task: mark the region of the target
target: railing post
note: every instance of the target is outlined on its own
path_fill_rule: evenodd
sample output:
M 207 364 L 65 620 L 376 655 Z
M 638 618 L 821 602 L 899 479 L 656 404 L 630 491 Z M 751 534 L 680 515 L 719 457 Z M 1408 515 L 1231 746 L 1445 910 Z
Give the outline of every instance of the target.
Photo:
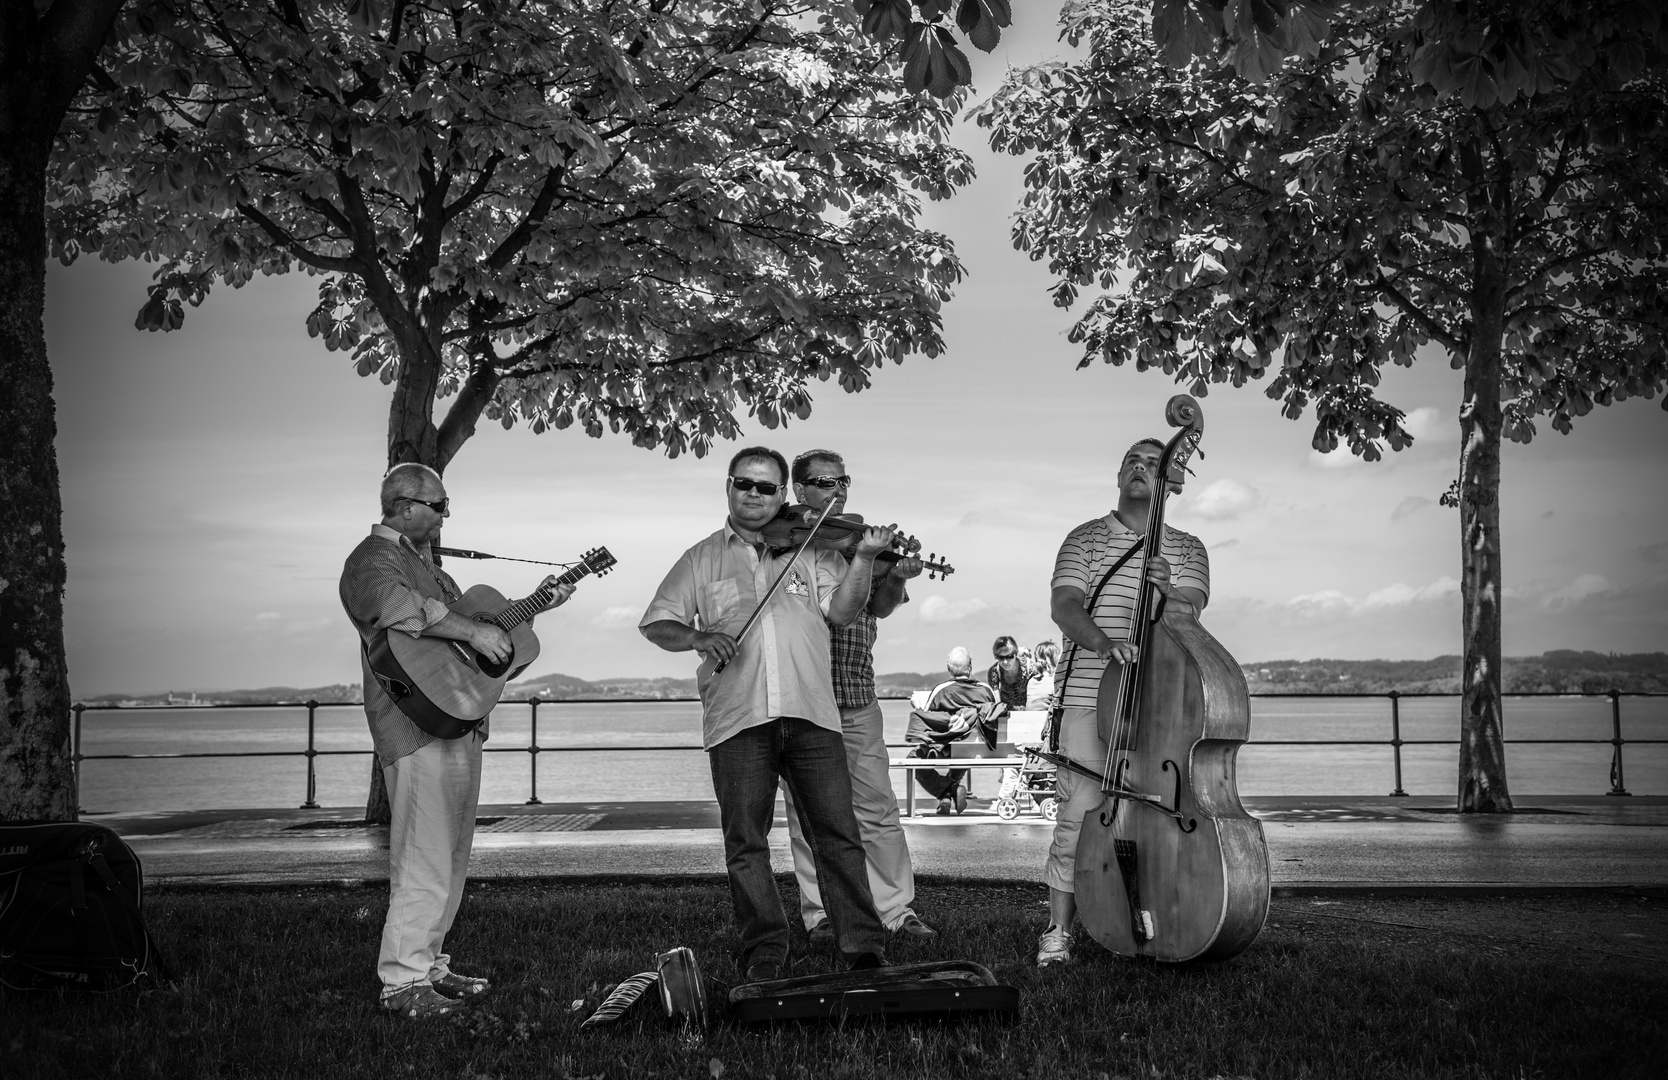
M 81 776 L 83 756 L 82 751 L 82 722 L 86 706 L 80 702 L 72 706 L 73 717 L 71 754 L 73 767 L 73 799 L 77 816 L 84 814 L 85 810 L 81 803 Z
M 1623 749 L 1624 739 L 1622 738 L 1619 701 L 1620 695 L 1617 690 L 1613 689 L 1608 692 L 1612 707 L 1613 735 L 1611 742 L 1613 746 L 1613 757 L 1611 769 L 1611 788 L 1606 794 L 1612 796 L 1630 796 L 1624 785 L 1623 760 Z
M 530 796 L 524 805 L 543 805 L 537 794 L 537 762 L 540 751 L 537 732 L 537 712 L 541 699 L 536 695 L 529 699 L 530 711 L 530 744 L 528 750 L 530 757 Z
M 317 753 L 315 746 L 315 736 L 316 710 L 319 704 L 316 700 L 310 699 L 304 703 L 308 711 L 307 747 L 305 753 L 307 767 L 306 800 L 299 808 L 306 809 L 319 809 L 316 800 L 316 783 L 315 760 Z
M 1408 793 L 1403 789 L 1401 749 L 1403 745 L 1399 727 L 1399 691 L 1391 690 L 1388 694 L 1391 706 L 1392 736 L 1390 743 L 1393 749 L 1395 784 L 1394 790 L 1389 794 L 1394 797 L 1406 797 Z

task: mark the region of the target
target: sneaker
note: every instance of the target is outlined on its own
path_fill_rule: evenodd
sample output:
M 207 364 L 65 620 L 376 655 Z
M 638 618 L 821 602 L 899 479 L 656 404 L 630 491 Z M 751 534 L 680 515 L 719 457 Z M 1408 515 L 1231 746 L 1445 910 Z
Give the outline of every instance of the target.
M 952 813 L 953 805 L 951 799 L 947 798 L 939 798 L 936 813 L 937 815 L 946 816 Z
M 912 911 L 907 913 L 899 924 L 894 928 L 894 932 L 923 940 L 935 938 L 938 932 L 924 922 L 917 914 Z
M 817 949 L 824 949 L 832 947 L 835 941 L 835 936 L 833 928 L 829 919 L 825 917 L 807 932 L 810 946 Z
M 768 960 L 761 960 L 748 966 L 745 977 L 747 982 L 751 983 L 776 981 L 782 978 L 782 966 L 780 962 Z
M 431 984 L 435 990 L 445 997 L 456 999 L 465 999 L 475 997 L 488 992 L 491 988 L 490 982 L 487 978 L 469 977 L 448 971 L 438 977 L 431 976 Z
M 870 970 L 882 968 L 888 966 L 884 955 L 879 953 L 861 953 L 852 957 L 849 966 L 849 970 Z
M 444 1017 L 462 1011 L 465 1004 L 461 1001 L 443 996 L 429 985 L 413 985 L 381 1000 L 383 1007 L 411 1020 L 420 1020 Z
M 1036 963 L 1039 968 L 1044 968 L 1054 964 L 1069 962 L 1071 958 L 1071 941 L 1070 932 L 1051 923 L 1040 938 Z

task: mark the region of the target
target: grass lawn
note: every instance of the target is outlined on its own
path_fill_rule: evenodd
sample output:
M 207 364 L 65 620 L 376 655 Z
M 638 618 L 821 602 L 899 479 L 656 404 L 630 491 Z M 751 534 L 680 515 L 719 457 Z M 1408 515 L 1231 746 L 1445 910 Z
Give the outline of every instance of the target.
M 1039 973 L 1030 963 L 1045 911 L 1039 886 L 980 885 L 923 881 L 919 908 L 943 935 L 931 944 L 897 943 L 894 960 L 972 959 L 1023 993 L 1017 1023 L 807 1025 L 745 1030 L 719 1021 L 704 1036 L 667 1027 L 652 1000 L 612 1030 L 580 1033 L 577 1026 L 614 982 L 652 967 L 656 951 L 691 946 L 721 996 L 737 975 L 727 888 L 708 881 L 653 885 L 553 882 L 472 884 L 449 945 L 459 971 L 492 976 L 496 991 L 455 1020 L 416 1025 L 375 1007 L 374 961 L 386 900 L 386 888 L 156 889 L 147 901 L 148 921 L 183 978 L 178 989 L 84 997 L 0 990 L 0 1075 L 6 1079 L 124 1077 L 588 1078 L 1070 1078 L 1074 1080 L 1317 1077 L 1664 1077 L 1668 1067 L 1668 901 L 1617 895 L 1516 899 L 1276 898 L 1268 927 L 1250 951 L 1230 963 L 1203 968 L 1123 961 L 1081 940 L 1072 965 Z M 827 970 L 827 959 L 800 953 L 791 974 Z

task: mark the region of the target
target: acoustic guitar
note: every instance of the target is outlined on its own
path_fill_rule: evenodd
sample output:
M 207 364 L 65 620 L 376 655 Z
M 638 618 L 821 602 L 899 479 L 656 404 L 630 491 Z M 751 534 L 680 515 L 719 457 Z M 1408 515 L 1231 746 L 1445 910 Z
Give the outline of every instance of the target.
M 413 637 L 405 633 L 380 632 L 364 646 L 372 673 L 403 713 L 425 732 L 439 739 L 457 739 L 476 730 L 497 703 L 506 683 L 520 673 L 539 655 L 540 647 L 529 620 L 549 603 L 558 585 L 574 583 L 588 574 L 605 575 L 617 562 L 605 547 L 589 550 L 576 565 L 530 595 L 513 603 L 488 585 L 475 585 L 449 606 L 452 613 L 494 624 L 509 634 L 513 648 L 510 659 L 501 663 L 492 662 L 465 642 L 430 636 Z

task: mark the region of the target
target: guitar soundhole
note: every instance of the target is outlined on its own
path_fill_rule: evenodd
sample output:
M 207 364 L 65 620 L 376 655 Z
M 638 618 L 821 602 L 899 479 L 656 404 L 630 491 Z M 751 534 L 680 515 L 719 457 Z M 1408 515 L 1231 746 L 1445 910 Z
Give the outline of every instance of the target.
M 513 661 L 513 655 L 503 663 L 496 663 L 475 652 L 474 659 L 476 664 L 481 672 L 489 677 L 495 678 L 505 673 Z

